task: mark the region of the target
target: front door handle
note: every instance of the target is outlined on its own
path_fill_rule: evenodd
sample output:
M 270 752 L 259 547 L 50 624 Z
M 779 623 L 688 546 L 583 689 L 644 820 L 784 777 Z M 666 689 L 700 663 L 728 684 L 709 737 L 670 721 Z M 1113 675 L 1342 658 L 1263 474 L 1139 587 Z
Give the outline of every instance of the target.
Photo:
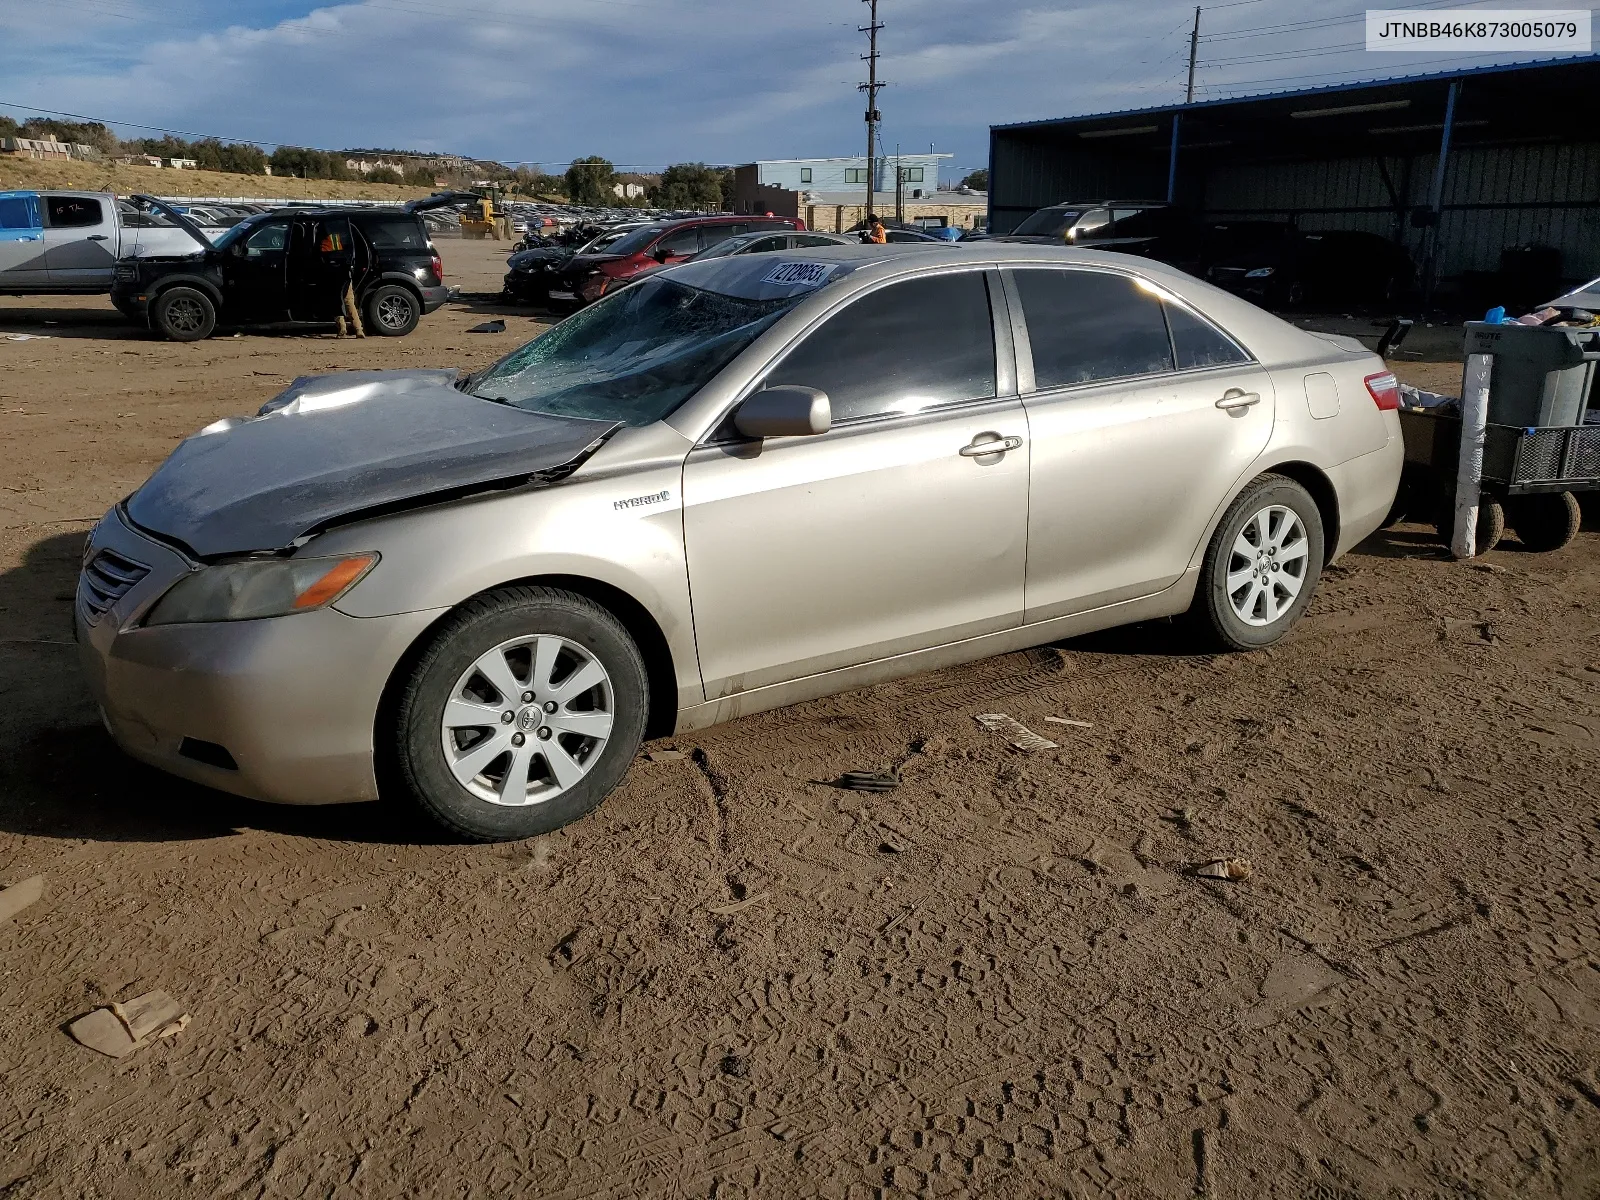
M 1261 400 L 1260 394 L 1256 392 L 1247 393 L 1237 388 L 1230 388 L 1215 403 L 1215 407 L 1224 411 L 1242 410 L 1258 404 Z
M 966 457 L 979 457 L 997 455 L 1020 448 L 1024 440 L 1018 436 L 1001 437 L 993 432 L 979 435 L 970 443 L 959 450 L 960 455 Z
M 89 235 L 87 240 L 100 242 L 108 240 L 107 235 Z

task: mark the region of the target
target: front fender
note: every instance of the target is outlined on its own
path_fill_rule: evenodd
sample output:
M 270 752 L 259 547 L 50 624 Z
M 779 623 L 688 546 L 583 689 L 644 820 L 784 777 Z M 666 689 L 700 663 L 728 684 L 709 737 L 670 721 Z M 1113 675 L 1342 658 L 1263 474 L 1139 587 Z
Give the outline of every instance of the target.
M 145 290 L 153 302 L 155 297 L 175 286 L 186 286 L 205 292 L 221 314 L 224 304 L 222 290 L 209 278 L 196 274 L 177 274 L 162 277 L 154 282 Z

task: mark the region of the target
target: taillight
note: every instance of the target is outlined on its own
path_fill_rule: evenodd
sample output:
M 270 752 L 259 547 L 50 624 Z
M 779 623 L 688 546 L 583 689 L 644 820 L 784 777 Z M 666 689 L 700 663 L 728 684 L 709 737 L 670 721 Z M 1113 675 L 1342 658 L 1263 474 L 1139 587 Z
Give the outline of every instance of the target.
M 1400 389 L 1398 380 L 1392 372 L 1385 371 L 1367 376 L 1364 380 L 1365 386 L 1379 410 L 1386 411 L 1398 410 L 1400 406 Z
M 442 284 L 443 276 L 442 260 L 436 253 L 432 258 L 431 263 L 432 269 L 437 281 Z

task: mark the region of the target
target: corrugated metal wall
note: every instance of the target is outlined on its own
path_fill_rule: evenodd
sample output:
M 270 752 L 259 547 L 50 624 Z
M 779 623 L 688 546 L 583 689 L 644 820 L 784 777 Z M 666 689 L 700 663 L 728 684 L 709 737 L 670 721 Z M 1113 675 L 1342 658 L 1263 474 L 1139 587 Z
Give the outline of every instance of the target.
M 1590 278 L 1600 274 L 1600 142 L 1456 149 L 1451 154 L 1439 234 L 1438 272 L 1442 280 L 1459 278 L 1464 272 L 1496 270 L 1503 248 L 1533 242 L 1559 248 L 1565 276 Z M 1360 229 L 1391 237 L 1397 230 L 1415 259 L 1423 254 L 1424 231 L 1409 226 L 1408 210 L 1429 204 L 1436 155 L 1348 158 L 1285 163 L 1223 164 L 1199 171 L 1191 153 L 1180 157 L 1181 196 L 1211 217 L 1296 218 L 1303 229 Z M 995 233 L 1009 232 L 1034 208 L 1068 199 L 1121 196 L 1147 198 L 1166 194 L 1166 156 L 1119 156 L 1060 132 L 998 131 L 992 135 L 991 218 Z M 1384 180 L 1384 166 L 1399 202 L 1397 206 Z

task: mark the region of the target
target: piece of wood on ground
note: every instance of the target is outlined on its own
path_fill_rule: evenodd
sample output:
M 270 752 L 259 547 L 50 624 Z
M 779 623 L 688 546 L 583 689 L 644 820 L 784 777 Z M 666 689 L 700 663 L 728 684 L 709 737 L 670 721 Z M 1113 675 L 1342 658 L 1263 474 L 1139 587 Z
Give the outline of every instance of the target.
M 157 989 L 125 1002 L 94 1010 L 70 1023 L 67 1030 L 80 1044 L 112 1057 L 120 1058 L 156 1039 L 173 1036 L 187 1026 L 191 1017 L 166 993 Z
M 1087 729 L 1093 728 L 1093 724 L 1089 722 L 1075 719 L 1053 716 L 1047 716 L 1045 719 L 1046 722 Z
M 36 902 L 42 897 L 44 880 L 44 876 L 32 876 L 0 891 L 0 923 L 4 923 L 30 905 Z
M 1058 748 L 1058 744 L 1035 733 L 1007 714 L 1001 713 L 977 714 L 974 719 L 984 728 L 1007 737 L 1013 748 L 1025 753 Z

